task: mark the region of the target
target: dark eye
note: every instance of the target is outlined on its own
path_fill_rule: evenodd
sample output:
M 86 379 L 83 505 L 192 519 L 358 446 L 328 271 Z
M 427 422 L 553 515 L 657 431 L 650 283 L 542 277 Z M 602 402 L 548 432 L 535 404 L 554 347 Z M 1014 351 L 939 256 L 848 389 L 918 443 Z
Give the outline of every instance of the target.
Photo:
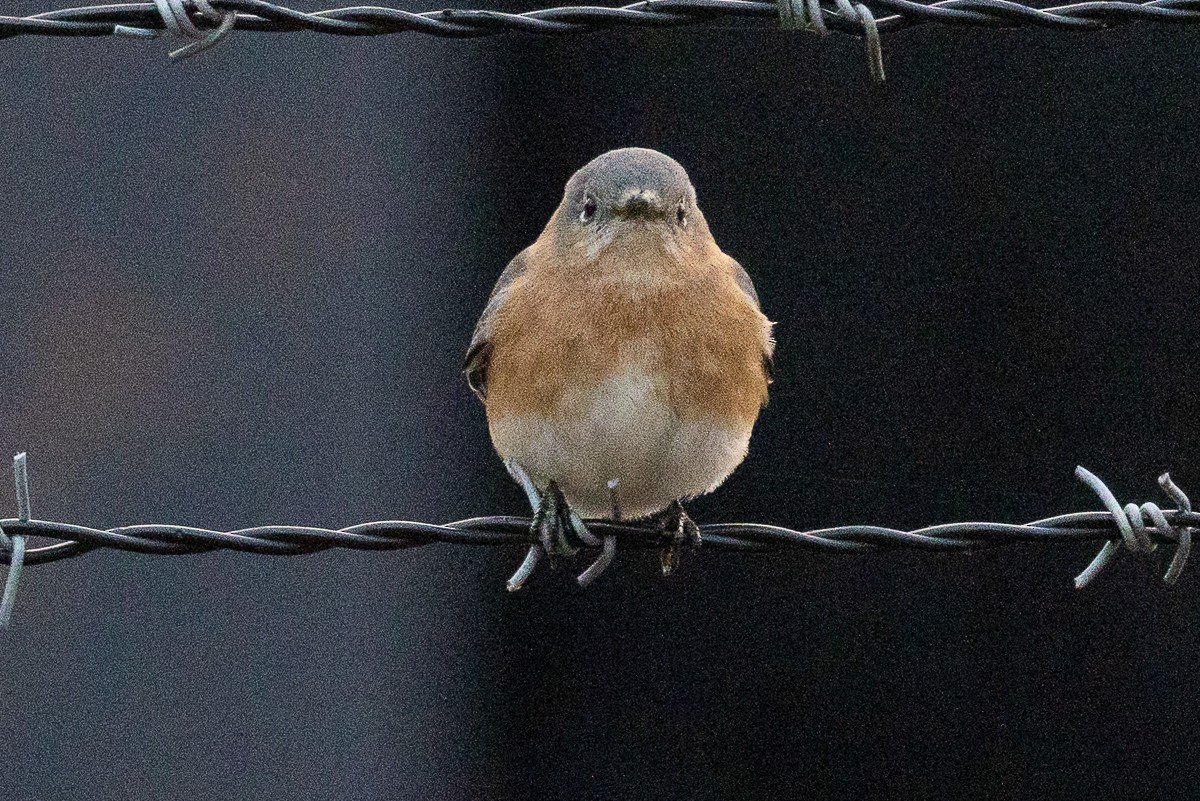
M 686 225 L 687 217 L 685 208 L 682 203 L 677 207 L 676 214 L 676 220 L 678 225 L 682 226 Z
M 594 199 L 589 197 L 585 201 L 580 217 L 580 220 L 585 223 L 590 221 L 594 216 L 597 210 L 597 205 Z

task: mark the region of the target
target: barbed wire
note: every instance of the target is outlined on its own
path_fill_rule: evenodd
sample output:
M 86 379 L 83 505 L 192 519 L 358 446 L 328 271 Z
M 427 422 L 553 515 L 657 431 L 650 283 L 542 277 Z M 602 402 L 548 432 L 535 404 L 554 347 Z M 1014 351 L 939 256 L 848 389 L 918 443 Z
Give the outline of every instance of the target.
M 945 0 L 929 3 L 901 0 L 810 0 L 644 0 L 620 7 L 568 6 L 513 13 L 482 9 L 446 9 L 418 12 L 395 8 L 354 6 L 307 12 L 263 0 L 155 0 L 149 2 L 96 5 L 55 10 L 26 16 L 0 16 L 0 39 L 24 35 L 79 37 L 104 36 L 155 37 L 162 29 L 191 43 L 172 52 L 172 58 L 184 58 L 211 47 L 232 31 L 286 32 L 307 31 L 340 36 L 375 36 L 412 32 L 447 38 L 474 38 L 515 32 L 551 36 L 573 35 L 625 27 L 666 27 L 773 21 L 782 28 L 810 30 L 822 35 L 835 31 L 864 37 L 873 76 L 883 80 L 880 34 L 929 23 L 990 28 L 1041 27 L 1067 31 L 1095 31 L 1135 22 L 1200 24 L 1200 0 L 1150 0 L 1146 2 L 1095 0 L 1041 8 L 1010 0 Z
M 178 525 L 142 524 L 102 529 L 31 518 L 26 454 L 14 458 L 18 518 L 0 519 L 0 563 L 10 566 L 0 605 L 0 628 L 9 625 L 21 566 L 48 564 L 102 549 L 157 555 L 190 555 L 222 550 L 272 556 L 305 555 L 336 548 L 375 551 L 399 550 L 435 544 L 486 546 L 530 545 L 533 555 L 541 545 L 529 518 L 510 516 L 476 517 L 445 524 L 394 520 L 365 523 L 338 529 L 303 526 L 272 525 L 225 531 Z M 1173 585 L 1181 574 L 1191 550 L 1193 530 L 1200 527 L 1200 513 L 1193 511 L 1187 495 L 1164 473 L 1157 483 L 1178 508 L 1165 510 L 1152 502 L 1121 505 L 1102 480 L 1081 466 L 1074 474 L 1100 498 L 1105 510 L 1062 514 L 1023 524 L 983 522 L 947 523 L 909 530 L 870 525 L 848 525 L 805 531 L 759 523 L 720 523 L 701 526 L 702 551 L 765 552 L 790 549 L 859 554 L 898 548 L 937 552 L 963 552 L 1019 543 L 1063 543 L 1104 542 L 1101 551 L 1075 579 L 1077 589 L 1086 586 L 1109 564 L 1121 548 L 1146 555 L 1164 544 L 1175 548 L 1163 581 Z M 589 519 L 582 547 L 602 550 L 600 557 L 577 579 L 582 586 L 594 580 L 612 560 L 618 541 L 623 549 L 664 548 L 664 533 L 648 524 Z M 520 589 L 536 561 L 528 558 L 508 584 L 509 589 Z M 34 547 L 27 546 L 27 537 L 51 538 L 60 542 Z

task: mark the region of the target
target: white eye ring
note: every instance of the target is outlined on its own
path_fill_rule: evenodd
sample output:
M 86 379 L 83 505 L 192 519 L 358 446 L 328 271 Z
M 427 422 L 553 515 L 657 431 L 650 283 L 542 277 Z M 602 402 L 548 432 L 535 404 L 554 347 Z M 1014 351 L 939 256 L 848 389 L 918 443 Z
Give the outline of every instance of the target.
M 586 223 L 592 220 L 597 210 L 597 204 L 593 198 L 587 197 L 583 209 L 580 215 L 580 221 Z
M 678 204 L 676 211 L 676 220 L 678 225 L 682 226 L 686 226 L 687 222 L 687 216 L 685 208 L 683 204 Z

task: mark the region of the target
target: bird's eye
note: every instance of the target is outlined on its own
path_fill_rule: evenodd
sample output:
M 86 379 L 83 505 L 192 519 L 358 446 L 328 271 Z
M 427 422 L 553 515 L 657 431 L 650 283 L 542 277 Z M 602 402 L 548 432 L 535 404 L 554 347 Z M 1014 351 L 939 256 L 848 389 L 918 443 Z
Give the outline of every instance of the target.
M 687 216 L 685 208 L 682 203 L 677 207 L 676 214 L 676 220 L 678 225 L 682 226 L 686 225 L 687 220 Z
M 597 205 L 594 199 L 589 197 L 585 202 L 580 216 L 580 220 L 585 223 L 590 221 L 594 216 L 597 210 Z

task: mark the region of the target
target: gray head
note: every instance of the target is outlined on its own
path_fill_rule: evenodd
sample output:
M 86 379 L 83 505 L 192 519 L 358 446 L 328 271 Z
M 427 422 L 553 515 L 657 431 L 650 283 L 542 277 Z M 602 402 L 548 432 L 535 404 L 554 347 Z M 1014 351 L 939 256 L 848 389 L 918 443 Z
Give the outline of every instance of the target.
M 707 227 L 696 205 L 695 191 L 684 168 L 676 161 L 657 151 L 644 148 L 624 148 L 610 151 L 594 159 L 574 174 L 567 184 L 562 202 L 550 223 L 558 235 L 574 242 L 594 243 L 597 249 L 639 233 L 652 232 L 663 238 L 682 244 L 702 232 L 707 234 Z

